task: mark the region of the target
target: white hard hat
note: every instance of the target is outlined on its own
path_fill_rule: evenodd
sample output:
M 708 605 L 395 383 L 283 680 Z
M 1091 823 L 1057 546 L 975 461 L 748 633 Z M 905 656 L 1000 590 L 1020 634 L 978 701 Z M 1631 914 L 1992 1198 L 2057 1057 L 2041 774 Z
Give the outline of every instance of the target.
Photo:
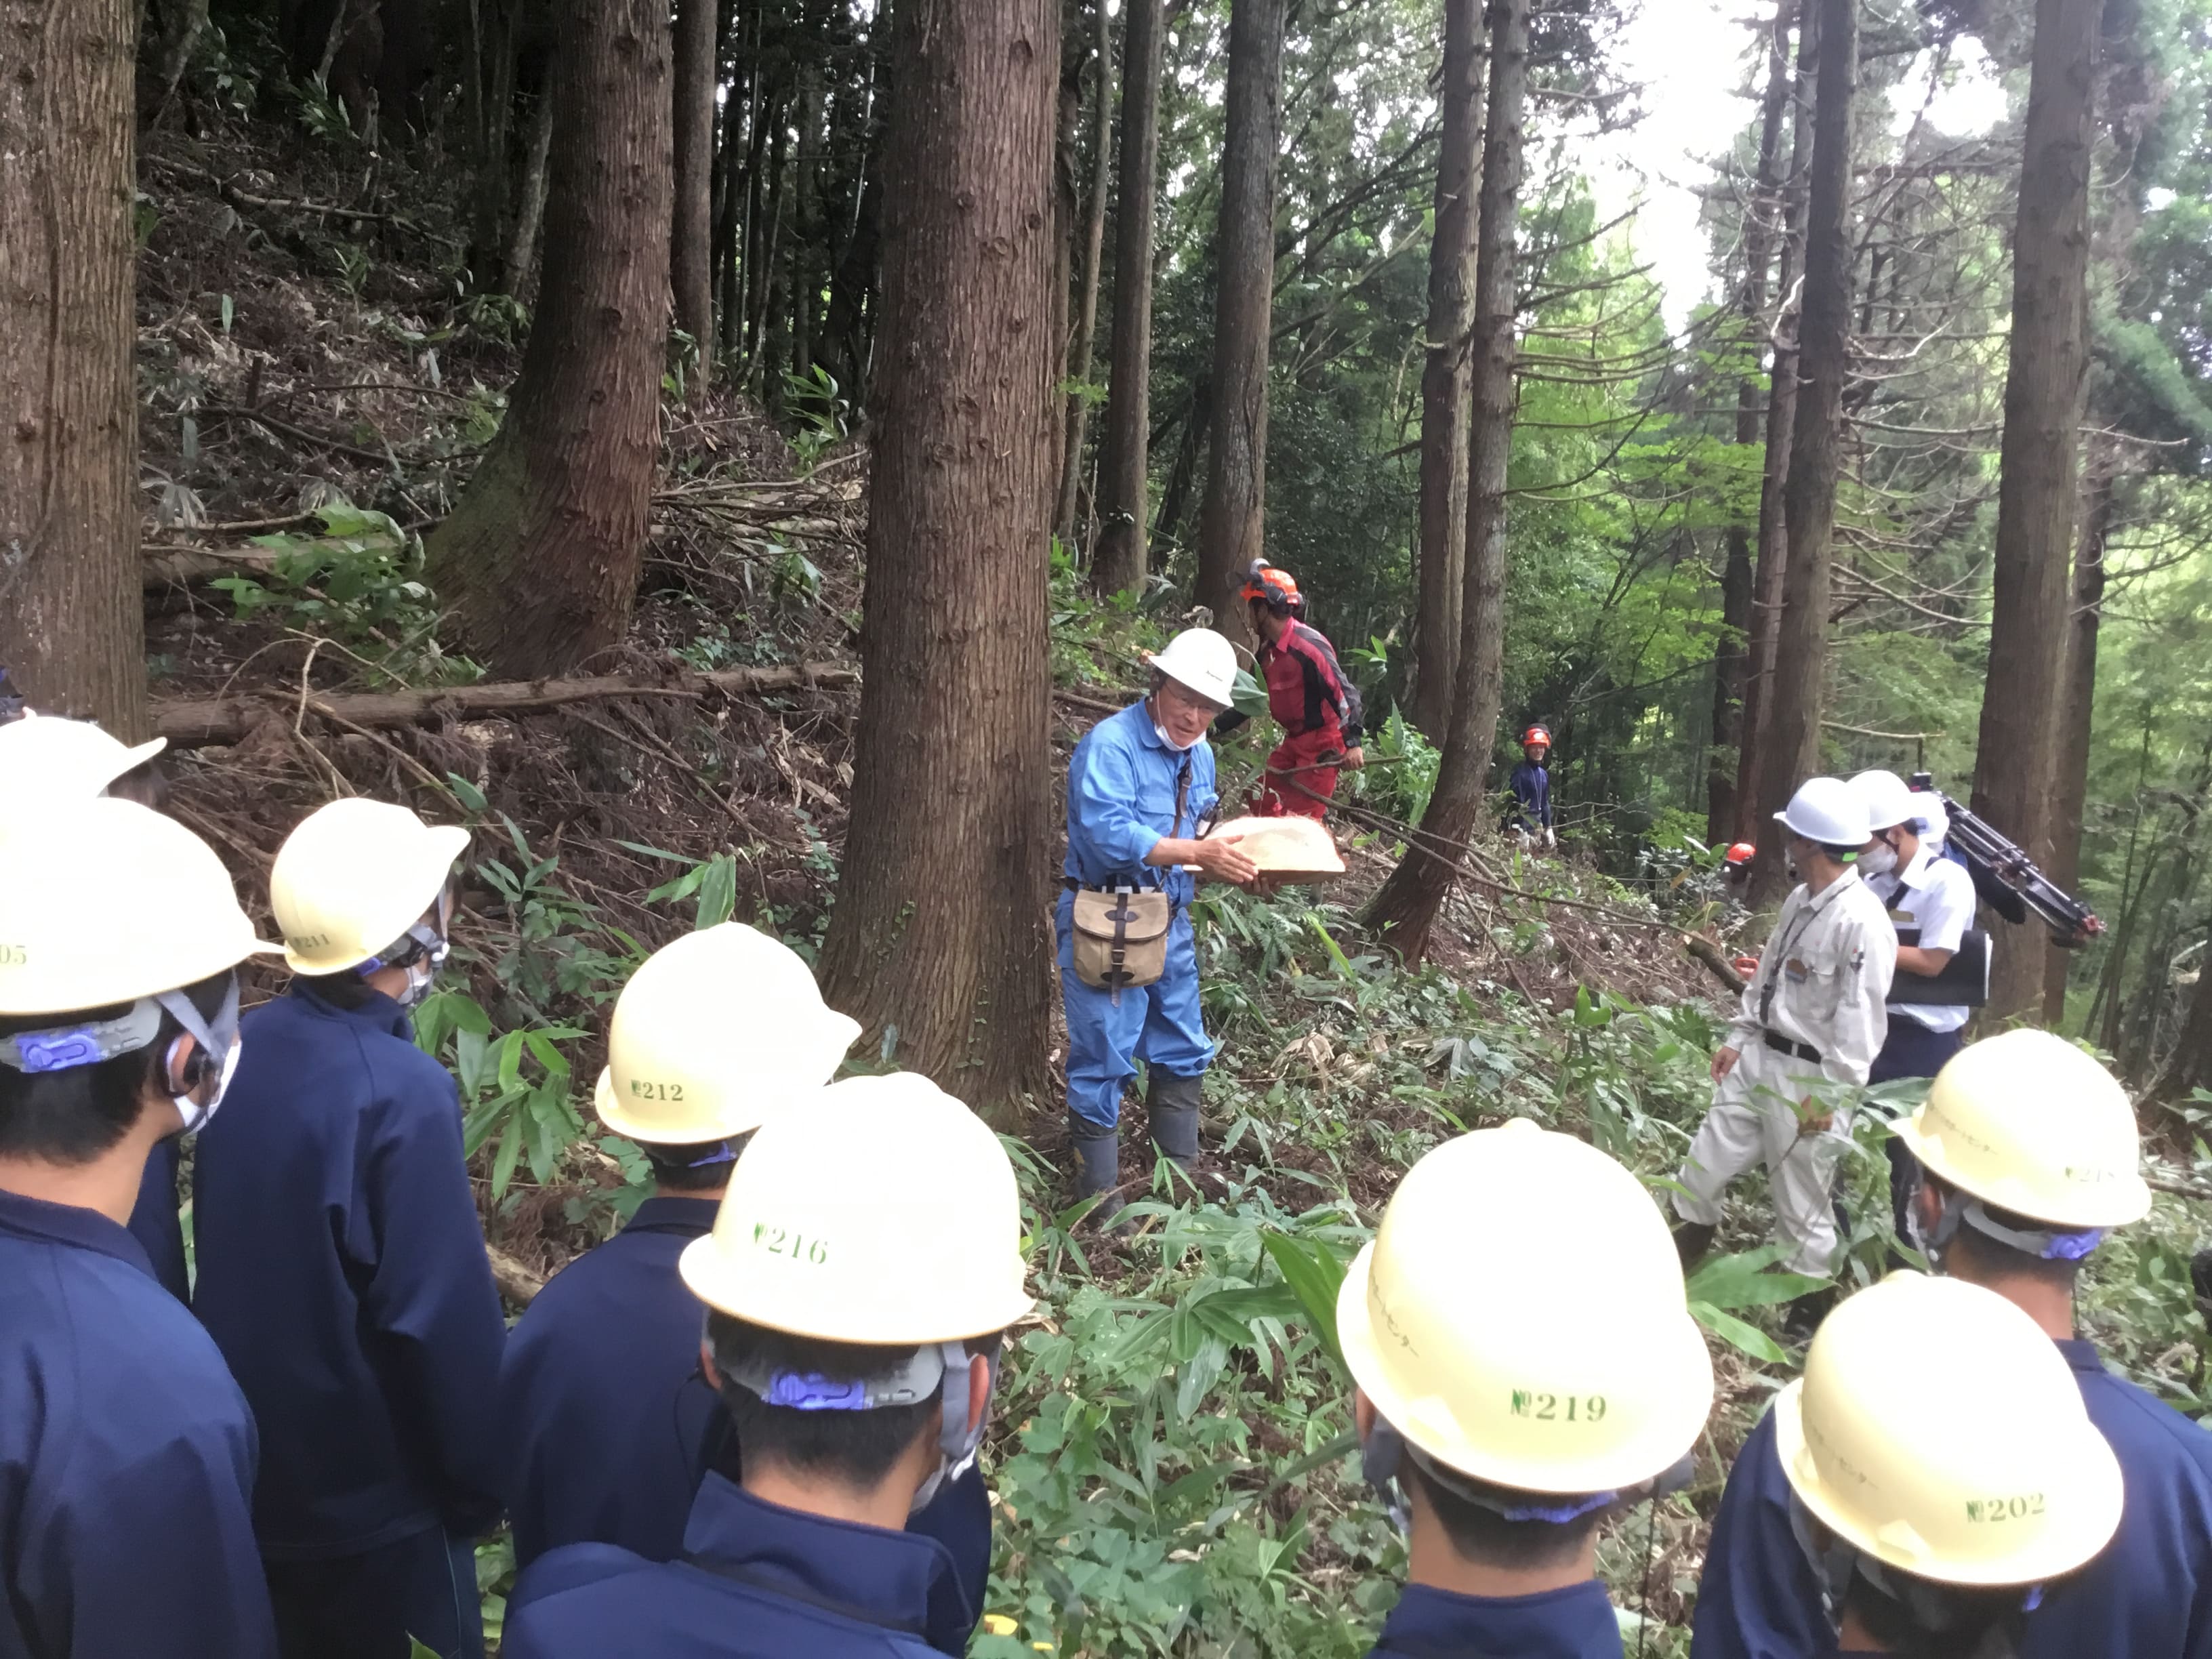
M 1784 811 L 1774 815 L 1777 821 L 1807 839 L 1821 844 L 1857 849 L 1868 842 L 1872 832 L 1864 798 L 1850 784 L 1834 777 L 1814 777 L 1800 786 Z
M 1578 1139 L 1519 1120 L 1444 1142 L 1421 1158 L 1399 1183 L 1375 1238 L 1355 1260 L 1338 1295 L 1338 1331 L 1348 1370 L 1383 1419 L 1411 1445 L 1449 1468 L 1492 1484 L 1540 1493 L 1588 1493 L 1636 1485 L 1660 1475 L 1693 1446 L 1711 1408 L 1714 1381 L 1706 1343 L 1686 1309 L 1683 1275 L 1660 1210 L 1636 1177 L 1615 1160 Z M 1496 1239 L 1515 1240 L 1510 1270 L 1471 1273 L 1468 1266 Z
M 1915 791 L 1914 794 L 1917 813 L 1923 825 L 1917 838 L 1925 845 L 1940 850 L 1948 836 L 1949 826 L 1948 813 L 1940 795 L 1932 791 Z
M 100 795 L 120 777 L 163 750 L 167 740 L 158 738 L 136 746 L 126 746 L 94 723 L 29 714 L 0 726 L 0 811 Z
M 1013 1168 L 996 1134 L 971 1111 L 916 1073 L 851 1078 L 822 1089 L 806 1109 L 781 1113 L 762 1126 L 735 1167 L 711 1234 L 688 1245 L 679 1261 L 681 1277 L 700 1301 L 735 1318 L 799 1336 L 848 1344 L 897 1346 L 953 1341 L 1002 1332 L 1033 1307 L 1025 1290 L 1019 1195 Z
M 634 974 L 617 1001 L 609 1032 L 609 1063 L 597 1082 L 595 1112 L 610 1130 L 645 1144 L 685 1145 L 722 1139 L 754 1130 L 785 1105 L 819 1096 L 860 1030 L 858 1023 L 827 1006 L 805 961 L 780 941 L 747 925 L 728 922 L 688 934 L 653 954 Z
M 2123 1511 L 2123 1475 L 2112 1448 L 2088 1418 L 2079 1388 L 2057 1346 L 2024 1311 L 1996 1292 L 1963 1281 L 1901 1272 L 1839 1304 L 1813 1339 L 1803 1377 L 1785 1388 L 1775 1401 L 1776 1449 L 1790 1486 L 1813 1516 L 1850 1546 L 1886 1565 L 1944 1584 L 1996 1586 L 2038 1583 L 2078 1567 L 2105 1547 Z
M 1921 800 L 1895 773 L 1881 769 L 1871 769 L 1855 775 L 1849 782 L 1865 804 L 1869 815 L 1870 834 L 1907 823 L 1917 824 L 1922 817 Z
M 408 808 L 358 797 L 330 801 L 297 825 L 277 854 L 270 876 L 271 905 L 284 940 L 287 963 L 297 974 L 322 976 L 361 966 L 398 940 L 435 903 L 469 837 L 465 829 L 428 825 Z
M 1177 634 L 1163 650 L 1150 658 L 1150 666 L 1199 696 L 1224 708 L 1231 706 L 1237 667 L 1235 648 L 1224 636 L 1209 629 L 1194 628 Z

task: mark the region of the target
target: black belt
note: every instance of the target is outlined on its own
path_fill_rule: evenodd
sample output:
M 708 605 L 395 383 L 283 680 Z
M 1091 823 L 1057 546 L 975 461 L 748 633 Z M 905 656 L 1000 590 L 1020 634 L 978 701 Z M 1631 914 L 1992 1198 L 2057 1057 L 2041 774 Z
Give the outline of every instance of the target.
M 1795 1042 L 1771 1030 L 1764 1032 L 1765 1045 L 1773 1050 L 1798 1058 L 1813 1064 L 1821 1064 L 1823 1057 L 1820 1051 L 1809 1044 Z

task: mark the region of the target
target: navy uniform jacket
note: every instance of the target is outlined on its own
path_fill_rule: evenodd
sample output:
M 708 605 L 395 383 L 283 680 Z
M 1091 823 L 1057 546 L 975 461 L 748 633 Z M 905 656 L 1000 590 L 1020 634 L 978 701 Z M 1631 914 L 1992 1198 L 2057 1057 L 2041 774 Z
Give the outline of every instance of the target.
M 264 1554 L 276 1559 L 317 1559 L 363 1553 L 438 1526 L 464 1536 L 488 1530 L 498 1517 L 501 1455 L 497 1380 L 505 1328 L 465 1169 L 456 1088 L 449 1074 L 411 1043 L 406 1013 L 380 994 L 359 1010 L 340 1011 L 298 985 L 246 1016 L 243 1059 L 221 1110 L 202 1133 L 195 1159 L 195 1308 L 227 1358 L 258 1422 L 263 1457 L 253 1514 Z
M 671 1196 L 649 1199 L 617 1237 L 578 1258 L 550 1282 L 512 1332 L 501 1371 L 501 1413 L 514 1438 L 508 1504 L 518 1566 L 526 1568 L 545 1552 L 577 1542 L 613 1545 L 652 1562 L 671 1561 L 682 1553 L 687 1517 L 710 1458 L 727 1468 L 726 1419 L 697 1370 L 702 1309 L 678 1276 L 677 1261 L 686 1243 L 712 1230 L 717 1200 Z M 972 1468 L 914 1518 L 909 1529 L 943 1544 L 955 1569 L 933 1587 L 926 1635 L 946 1654 L 964 1654 L 987 1589 L 993 1536 L 988 1497 L 980 1471 Z
M 2076 1376 L 2090 1419 L 2112 1444 L 2122 1468 L 2126 1494 L 2122 1520 L 2112 1542 L 2081 1571 L 2053 1583 L 2027 1624 L 2019 1659 L 2212 1659 L 2212 1434 L 2104 1367 L 2092 1342 L 2069 1340 L 2057 1344 Z M 1730 1475 L 1711 1535 L 1693 1626 L 1692 1659 L 1793 1659 L 1832 1644 L 1813 1575 L 1794 1539 L 1788 1519 L 1789 1490 L 1775 1447 L 1771 1411 L 1747 1441 Z
M 1509 821 L 1535 830 L 1553 828 L 1553 812 L 1549 793 L 1547 768 L 1530 763 L 1524 757 L 1510 775 L 1509 785 L 1516 799 L 1516 808 Z
M 144 1249 L 154 1277 L 179 1301 L 188 1302 L 190 1292 L 177 1190 L 180 1164 L 180 1143 L 173 1136 L 153 1147 L 142 1178 L 140 1194 L 129 1223 L 129 1231 Z
M 650 1654 L 656 1659 L 939 1659 L 922 1637 L 933 1581 L 953 1570 L 944 1547 L 927 1538 L 792 1511 L 757 1499 L 718 1474 L 709 1474 L 690 1512 L 683 1560 L 657 1565 L 613 1546 L 580 1545 L 552 1551 L 524 1572 L 507 1606 L 501 1659 L 605 1659 L 617 1654 Z
M 256 1456 L 255 1429 L 246 1402 L 205 1334 L 152 1277 L 143 1251 L 125 1229 L 98 1212 L 0 1192 L 0 1656 L 44 1659 L 274 1659 L 276 1633 L 249 1514 Z
M 1387 1620 L 1370 1659 L 1621 1659 L 1623 1650 L 1618 1620 L 1603 1584 L 1595 1579 L 1564 1589 L 1510 1598 L 1476 1597 L 1411 1583 Z

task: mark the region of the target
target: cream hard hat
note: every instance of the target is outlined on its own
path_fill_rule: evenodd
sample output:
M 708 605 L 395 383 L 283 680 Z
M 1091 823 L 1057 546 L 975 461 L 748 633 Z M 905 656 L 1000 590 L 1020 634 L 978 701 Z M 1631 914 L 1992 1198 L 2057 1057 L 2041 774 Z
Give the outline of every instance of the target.
M 1199 696 L 1225 708 L 1231 706 L 1237 669 L 1235 648 L 1224 636 L 1209 629 L 1194 628 L 1177 633 L 1163 650 L 1149 658 L 1150 666 Z
M 1448 1141 L 1428 1153 L 1402 1179 L 1374 1240 L 1357 1257 L 1339 1294 L 1339 1337 L 1351 1374 L 1382 1416 L 1410 1444 L 1450 1468 L 1498 1486 L 1537 1492 L 1589 1493 L 1637 1485 L 1660 1475 L 1690 1449 L 1705 1425 L 1714 1391 L 1710 1354 L 1686 1306 L 1682 1273 L 1663 1218 L 1637 1178 L 1613 1159 L 1573 1138 L 1518 1120 Z M 1479 1268 L 1500 1241 L 1510 1241 L 1510 1256 Z
M 222 863 L 204 842 L 177 822 L 134 802 L 94 796 L 58 805 L 49 811 L 0 820 L 0 1015 L 34 1015 L 76 1012 L 126 1003 L 198 983 L 275 946 L 258 941 Z
M 2034 1583 L 2083 1565 L 2107 1543 L 2118 1524 L 2123 1500 L 2122 1473 L 2111 1447 L 2089 1420 L 2075 1379 L 2058 1348 L 2024 1311 L 1993 1291 L 1963 1281 L 1901 1272 L 1841 1303 L 1819 1328 L 1808 1355 L 1805 1374 L 1776 1398 L 1777 1451 L 1791 1488 L 1814 1516 L 1848 1543 L 1885 1564 L 1942 1583 L 1989 1586 Z
M 1927 1170 L 1975 1199 L 2035 1220 L 2072 1229 L 2106 1228 L 2134 1223 L 2150 1212 L 2153 1194 L 2140 1171 L 2140 1144 L 2135 1111 L 2122 1085 L 2090 1055 L 2052 1033 L 2025 1027 L 1984 1039 L 1961 1049 L 1938 1073 L 1923 1103 L 1894 1133 Z
M 1895 773 L 1878 769 L 1861 772 L 1850 779 L 1850 786 L 1858 795 L 1867 808 L 1870 833 L 1920 821 L 1923 816 L 1922 797 L 1916 795 Z
M 1814 842 L 1856 849 L 1868 842 L 1872 831 L 1865 799 L 1850 784 L 1833 777 L 1814 777 L 1802 783 L 1784 811 L 1774 815 L 1775 819 L 1799 835 Z
M 711 1307 L 751 1323 L 812 1339 L 852 1344 L 907 1345 L 951 1341 L 1000 1332 L 1028 1312 L 1018 1184 L 1012 1164 L 995 1134 L 972 1111 L 917 1073 L 850 1079 L 826 1086 L 805 1109 L 781 1113 L 763 1123 L 734 1169 L 712 1233 L 685 1248 L 679 1271 L 694 1294 Z
M 287 839 L 275 860 L 270 878 L 271 905 L 284 941 L 285 960 L 295 973 L 319 976 L 360 967 L 401 938 L 437 901 L 455 862 L 467 846 L 469 832 L 456 826 L 429 826 L 407 808 L 358 797 L 331 801 L 302 821 Z
M 129 747 L 94 723 L 28 714 L 0 727 L 0 811 L 100 795 L 120 777 L 166 748 L 166 739 L 159 738 Z
M 594 1107 L 601 1121 L 616 1133 L 645 1143 L 685 1145 L 726 1139 L 757 1129 L 769 1116 L 795 1101 L 819 1096 L 860 1030 L 858 1023 L 825 1006 L 806 963 L 778 940 L 749 926 L 728 922 L 683 937 L 658 951 L 639 967 L 618 997 L 610 1026 L 608 1065 L 598 1079 Z

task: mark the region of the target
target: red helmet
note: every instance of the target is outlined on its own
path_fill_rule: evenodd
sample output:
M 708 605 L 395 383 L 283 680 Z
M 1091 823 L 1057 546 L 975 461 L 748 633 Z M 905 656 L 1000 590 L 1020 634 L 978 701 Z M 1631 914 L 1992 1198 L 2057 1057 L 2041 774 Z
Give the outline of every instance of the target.
M 1303 610 L 1304 602 L 1294 578 L 1286 571 L 1271 565 L 1265 559 L 1255 559 L 1247 569 L 1245 583 L 1239 596 L 1245 601 L 1264 604 L 1279 616 Z
M 1739 842 L 1728 848 L 1725 856 L 1725 863 L 1732 868 L 1740 868 L 1749 864 L 1754 857 L 1756 849 L 1753 842 Z
M 1539 746 L 1547 749 L 1552 745 L 1552 738 L 1547 728 L 1540 724 L 1530 726 L 1522 734 L 1520 740 L 1524 748 Z

